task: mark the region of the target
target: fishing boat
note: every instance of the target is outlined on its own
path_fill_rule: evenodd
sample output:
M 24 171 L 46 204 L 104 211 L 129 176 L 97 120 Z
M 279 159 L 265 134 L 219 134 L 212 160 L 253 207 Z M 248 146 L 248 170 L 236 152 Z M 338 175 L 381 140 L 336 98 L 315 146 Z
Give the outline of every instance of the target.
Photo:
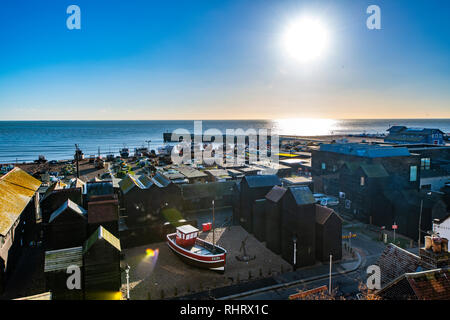
M 129 155 L 129 149 L 125 147 L 121 149 L 120 152 L 119 151 L 121 157 L 123 158 L 127 158 Z
M 167 237 L 167 243 L 174 253 L 180 257 L 185 263 L 201 268 L 209 269 L 215 271 L 224 272 L 225 268 L 226 257 L 227 251 L 223 248 L 214 244 L 198 238 L 199 230 L 191 225 L 184 225 L 176 228 L 176 233 L 168 234 Z

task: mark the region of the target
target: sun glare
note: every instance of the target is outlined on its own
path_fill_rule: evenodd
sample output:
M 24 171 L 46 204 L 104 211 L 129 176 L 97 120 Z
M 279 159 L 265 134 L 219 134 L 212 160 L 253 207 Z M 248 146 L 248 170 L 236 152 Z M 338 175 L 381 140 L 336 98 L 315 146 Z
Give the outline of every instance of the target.
M 286 53 L 292 58 L 302 63 L 314 61 L 323 56 L 328 47 L 329 41 L 329 33 L 327 29 L 319 19 L 311 17 L 302 17 L 289 24 L 284 32 L 282 39 L 282 44 Z

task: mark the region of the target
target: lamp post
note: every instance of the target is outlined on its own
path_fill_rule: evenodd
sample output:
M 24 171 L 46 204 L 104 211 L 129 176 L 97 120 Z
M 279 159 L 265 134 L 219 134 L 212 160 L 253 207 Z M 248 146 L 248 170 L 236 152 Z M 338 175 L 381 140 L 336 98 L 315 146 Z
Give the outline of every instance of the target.
M 296 260 L 297 248 L 297 237 L 294 233 L 293 239 L 292 237 L 293 243 L 293 260 L 294 270 L 296 270 L 297 258 Z
M 129 273 L 130 269 L 131 269 L 129 265 L 127 264 L 125 271 L 126 272 L 127 288 L 127 300 L 130 300 L 129 283 Z
M 330 257 L 329 274 L 329 293 L 331 296 L 332 290 L 332 256 L 330 253 Z

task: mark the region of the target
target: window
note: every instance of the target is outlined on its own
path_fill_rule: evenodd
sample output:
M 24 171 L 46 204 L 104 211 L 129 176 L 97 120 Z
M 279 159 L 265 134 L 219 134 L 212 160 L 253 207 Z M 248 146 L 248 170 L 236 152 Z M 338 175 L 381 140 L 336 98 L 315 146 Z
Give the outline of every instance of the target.
M 429 170 L 430 168 L 430 162 L 431 162 L 430 158 L 422 158 L 421 161 L 421 169 L 424 170 Z
M 321 170 L 326 170 L 326 163 L 322 163 L 321 168 L 323 169 Z
M 410 169 L 410 181 L 412 182 L 417 181 L 417 166 L 411 166 Z
M 360 185 L 363 186 L 365 185 L 365 177 L 363 176 L 361 176 L 360 181 Z

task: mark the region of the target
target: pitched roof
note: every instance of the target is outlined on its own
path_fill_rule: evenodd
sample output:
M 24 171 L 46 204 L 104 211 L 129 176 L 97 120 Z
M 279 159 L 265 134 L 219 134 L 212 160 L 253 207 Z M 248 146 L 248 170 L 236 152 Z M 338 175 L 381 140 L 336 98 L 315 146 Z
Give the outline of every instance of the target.
M 279 202 L 287 191 L 287 189 L 283 187 L 278 186 L 274 186 L 266 195 L 265 198 L 271 201 L 276 203 Z
M 50 223 L 56 219 L 60 214 L 64 212 L 68 209 L 75 213 L 79 214 L 81 217 L 85 218 L 86 216 L 87 211 L 85 209 L 69 199 L 67 199 L 59 208 L 52 213 L 49 219 L 49 223 Z
M 58 250 L 46 251 L 45 253 L 45 257 L 44 272 L 62 271 L 65 273 L 68 267 L 72 265 L 76 265 L 80 267 L 83 265 L 82 254 L 82 248 L 80 245 L 79 247 L 67 248 Z
M 167 178 L 162 174 L 158 172 L 152 177 L 152 179 L 154 184 L 159 187 L 162 188 L 166 187 L 171 184 L 171 183 L 170 179 Z
M 316 223 L 321 224 L 321 225 L 325 224 L 328 220 L 333 214 L 337 216 L 342 222 L 343 220 L 334 210 L 327 207 L 316 204 L 315 209 Z
M 120 181 L 119 185 L 123 193 L 126 194 L 131 190 L 136 187 L 142 190 L 151 188 L 154 185 L 160 188 L 167 187 L 171 182 L 171 181 L 158 172 L 155 176 L 151 177 L 144 175 L 136 176 L 129 174 L 123 179 Z
M 384 296 L 393 297 L 400 299 L 436 300 L 450 300 L 450 273 L 448 268 L 441 269 L 436 269 L 404 274 L 394 280 L 386 286 L 376 293 L 377 295 Z
M 97 229 L 85 242 L 83 250 L 83 254 L 87 252 L 96 242 L 100 240 L 104 240 L 114 247 L 119 251 L 121 251 L 121 249 L 120 240 L 103 227 L 99 226 Z
M 136 178 L 130 174 L 126 174 L 128 175 L 119 182 L 119 186 L 123 193 L 124 194 L 126 194 L 135 187 L 139 187 L 142 189 L 140 181 L 139 183 Z
M 288 190 L 292 195 L 297 205 L 303 205 L 316 203 L 313 195 L 309 187 L 305 186 L 290 186 L 292 187 L 288 187 Z
M 78 178 L 74 178 L 70 180 L 69 184 L 69 188 L 80 188 L 84 187 L 84 186 L 86 183 Z
M 41 185 L 41 182 L 30 175 L 20 168 L 15 168 L 0 178 L 0 234 L 4 236 L 7 234 L 11 227 L 21 214 Z
M 376 164 L 361 164 L 361 167 L 365 174 L 370 178 L 377 178 L 388 177 L 389 175 L 388 173 L 382 164 L 378 163 Z
M 388 129 L 387 130 L 387 131 L 392 132 L 396 132 L 401 131 L 407 128 L 404 126 L 393 126 Z
M 250 188 L 269 187 L 277 185 L 281 186 L 281 182 L 278 176 L 274 175 L 255 175 L 253 176 L 247 176 L 243 177 L 243 181 L 245 180 L 249 186 Z
M 86 195 L 88 199 L 92 196 L 105 195 L 114 194 L 114 192 L 113 185 L 111 181 L 104 181 L 100 182 L 90 182 L 86 183 L 83 189 L 83 194 L 85 194 Z
M 388 244 L 376 263 L 380 267 L 381 277 L 381 283 L 382 287 L 404 274 L 418 271 L 426 269 L 432 269 L 432 267 L 425 262 L 418 256 L 391 243 Z
M 207 177 L 207 174 L 191 167 L 187 167 L 183 166 L 184 167 L 177 167 L 176 169 L 187 178 L 200 178 Z

